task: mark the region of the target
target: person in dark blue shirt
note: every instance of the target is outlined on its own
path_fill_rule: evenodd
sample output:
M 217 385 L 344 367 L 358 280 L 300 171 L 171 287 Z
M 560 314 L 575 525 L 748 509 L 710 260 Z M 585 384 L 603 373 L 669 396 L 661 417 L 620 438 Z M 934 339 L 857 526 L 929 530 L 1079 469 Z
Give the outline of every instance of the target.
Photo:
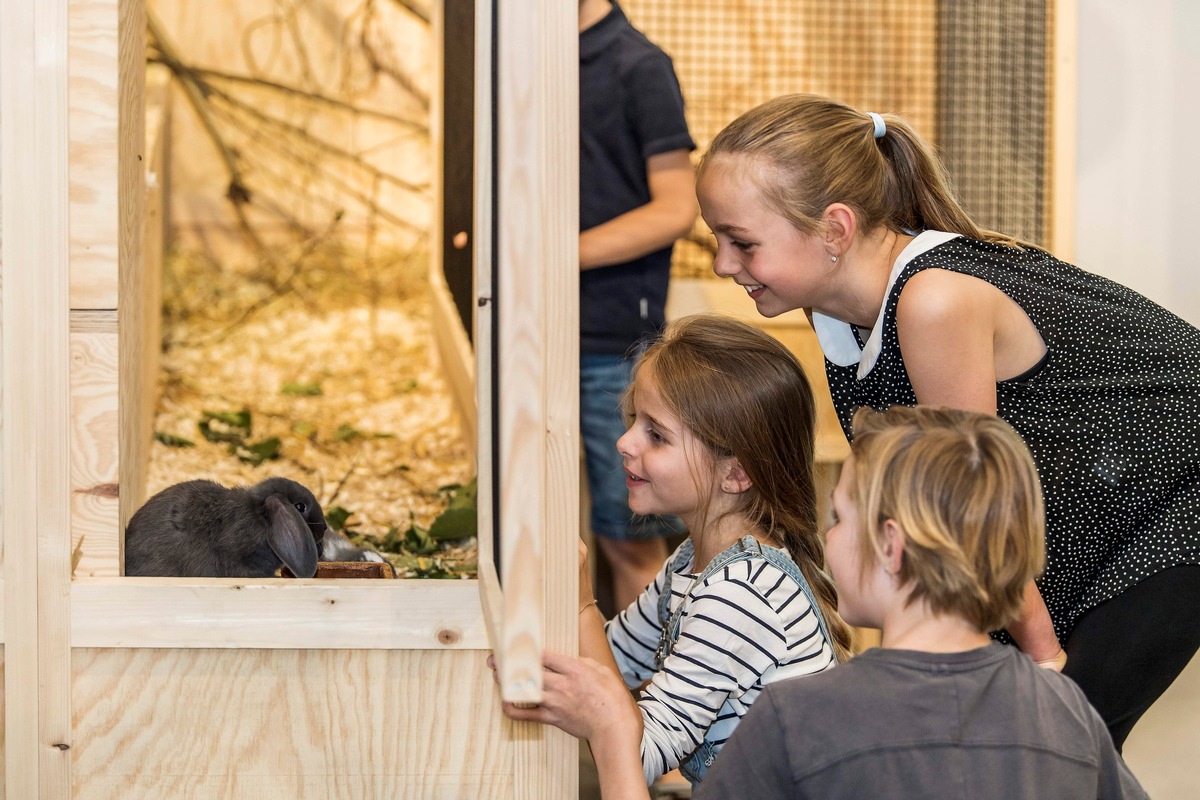
M 628 506 L 624 471 L 615 443 L 627 427 L 620 405 L 639 342 L 662 329 L 673 242 L 690 231 L 697 215 L 694 174 L 689 154 L 695 147 L 686 123 L 682 93 L 670 58 L 632 26 L 620 8 L 609 0 L 580 0 L 580 296 L 581 352 L 580 414 L 591 508 L 590 528 L 612 569 L 615 610 L 624 610 L 652 580 L 668 555 L 664 536 L 679 530 L 672 520 L 632 516 Z

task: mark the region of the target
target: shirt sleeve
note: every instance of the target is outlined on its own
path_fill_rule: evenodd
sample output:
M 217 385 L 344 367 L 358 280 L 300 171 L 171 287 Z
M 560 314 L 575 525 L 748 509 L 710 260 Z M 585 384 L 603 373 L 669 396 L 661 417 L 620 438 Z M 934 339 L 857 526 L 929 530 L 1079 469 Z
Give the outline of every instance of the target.
M 1087 709 L 1091 712 L 1094 734 L 1101 752 L 1097 792 L 1097 800 L 1148 800 L 1148 795 L 1129 769 L 1120 754 L 1116 752 L 1107 729 L 1098 712 L 1089 705 Z
M 677 766 L 696 749 L 730 697 L 739 697 L 759 683 L 760 678 L 784 657 L 787 643 L 782 621 L 760 592 L 749 582 L 725 578 L 695 588 L 681 621 L 678 639 L 660 671 L 655 672 L 639 702 L 644 724 L 642 747 L 643 764 L 648 783 Z
M 784 729 L 771 687 L 767 687 L 743 719 L 692 796 L 697 800 L 719 800 L 742 797 L 758 800 L 798 800 L 799 796 L 793 793 L 793 785 Z
M 606 623 L 605 632 L 615 660 L 625 683 L 630 689 L 636 689 L 654 673 L 654 656 L 657 649 L 661 627 L 658 621 L 658 604 L 667 571 L 665 565 L 650 586 L 628 608 Z
M 689 133 L 685 115 L 683 95 L 670 58 L 660 50 L 641 57 L 627 77 L 630 82 L 628 89 L 630 122 L 636 131 L 641 145 L 643 158 L 679 149 L 694 150 L 696 145 Z

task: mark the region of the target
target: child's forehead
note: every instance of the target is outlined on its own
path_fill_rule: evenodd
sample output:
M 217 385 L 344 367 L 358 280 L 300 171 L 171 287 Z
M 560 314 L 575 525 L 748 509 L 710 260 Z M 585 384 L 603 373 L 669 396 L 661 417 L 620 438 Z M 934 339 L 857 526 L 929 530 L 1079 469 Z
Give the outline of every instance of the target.
M 761 157 L 753 157 L 746 154 L 720 154 L 712 157 L 706 162 L 699 181 L 701 186 L 717 183 L 723 184 L 758 185 L 762 178 L 763 171 L 767 166 Z

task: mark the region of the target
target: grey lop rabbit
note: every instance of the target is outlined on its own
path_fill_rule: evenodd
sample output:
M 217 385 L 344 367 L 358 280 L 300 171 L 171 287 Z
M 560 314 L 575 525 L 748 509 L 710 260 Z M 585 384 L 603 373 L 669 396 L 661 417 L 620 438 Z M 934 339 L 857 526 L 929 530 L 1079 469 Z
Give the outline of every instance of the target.
M 228 488 L 209 480 L 194 480 L 172 485 L 150 498 L 132 517 L 125 532 L 126 576 L 221 577 L 270 577 L 284 564 L 298 577 L 312 577 L 316 573 L 318 559 L 327 525 L 318 501 L 306 487 L 289 479 L 274 476 L 250 487 Z
M 321 547 L 320 561 L 327 562 L 370 562 L 387 563 L 386 559 L 379 553 L 369 549 L 361 548 L 353 544 L 345 535 L 331 528 L 327 530 Z

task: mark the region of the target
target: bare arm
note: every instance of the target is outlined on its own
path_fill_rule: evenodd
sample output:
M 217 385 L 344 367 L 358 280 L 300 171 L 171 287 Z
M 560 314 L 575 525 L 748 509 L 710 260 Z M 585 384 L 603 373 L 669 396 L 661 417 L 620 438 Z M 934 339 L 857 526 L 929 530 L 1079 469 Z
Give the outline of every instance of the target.
M 623 263 L 660 250 L 670 245 L 690 231 L 697 215 L 694 170 L 686 149 L 679 149 L 649 157 L 647 161 L 647 175 L 651 199 L 648 203 L 580 233 L 580 270 L 586 270 Z
M 595 602 L 587 556 L 587 548 L 582 539 L 579 543 L 579 591 L 580 607 L 579 630 L 579 656 L 593 659 L 602 665 L 611 669 L 614 675 L 620 676 L 620 671 L 616 663 L 604 629 L 604 619 Z
M 996 346 L 998 320 L 1005 311 L 1005 299 L 994 287 L 979 279 L 939 269 L 932 269 L 916 274 L 905 287 L 897 308 L 898 336 L 905 365 L 918 402 L 924 405 L 944 406 L 993 414 L 997 412 L 996 385 Z M 1026 587 L 1021 617 L 1007 628 L 1022 651 L 1043 665 L 1061 670 L 1065 660 L 1044 601 L 1036 584 L 1031 581 Z

